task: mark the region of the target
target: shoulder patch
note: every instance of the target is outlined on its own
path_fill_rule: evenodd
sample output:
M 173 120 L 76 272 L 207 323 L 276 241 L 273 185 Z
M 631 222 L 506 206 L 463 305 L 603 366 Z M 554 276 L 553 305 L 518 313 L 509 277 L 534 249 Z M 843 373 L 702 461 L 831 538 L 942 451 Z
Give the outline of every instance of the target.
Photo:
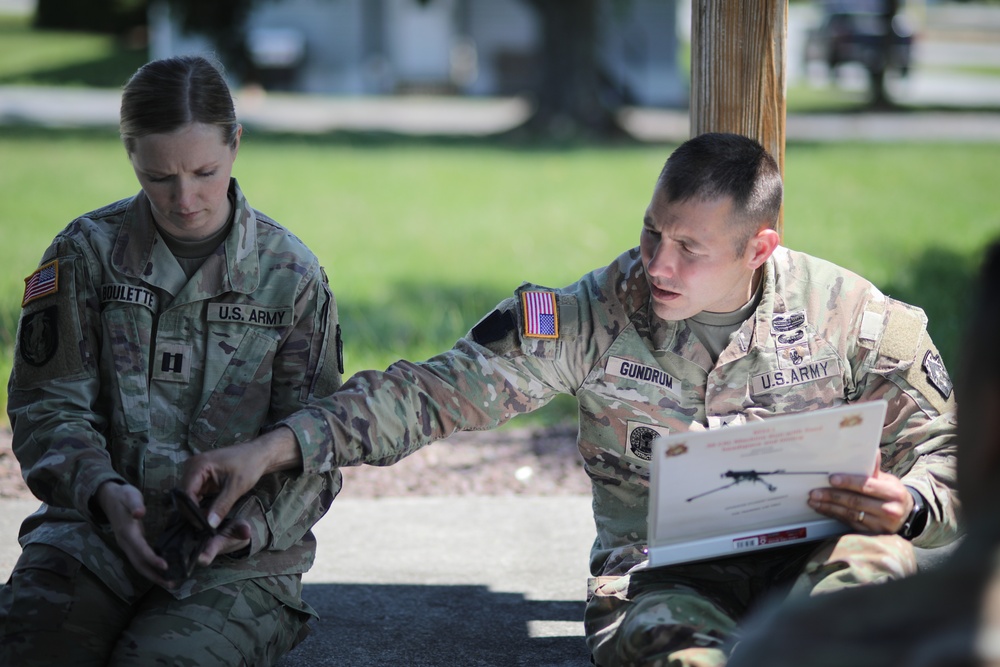
M 928 342 L 921 348 L 919 356 L 908 370 L 906 374 L 906 381 L 911 385 L 941 414 L 954 410 L 954 396 L 952 382 L 938 351 L 932 343 Z
M 524 328 L 522 332 L 526 338 L 559 339 L 559 321 L 556 294 L 551 291 L 523 291 L 521 295 Z
M 54 305 L 26 315 L 23 319 L 18 334 L 18 342 L 20 354 L 25 363 L 35 367 L 43 367 L 54 357 L 59 347 L 58 308 Z
M 34 272 L 24 280 L 25 284 L 25 290 L 21 305 L 23 307 L 27 304 L 35 300 L 54 293 L 58 292 L 58 260 L 53 260 L 41 266 Z

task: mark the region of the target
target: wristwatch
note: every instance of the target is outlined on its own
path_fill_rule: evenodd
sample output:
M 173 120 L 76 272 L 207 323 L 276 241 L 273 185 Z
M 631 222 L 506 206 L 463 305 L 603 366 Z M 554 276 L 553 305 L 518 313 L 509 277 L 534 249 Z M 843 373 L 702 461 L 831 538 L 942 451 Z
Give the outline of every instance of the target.
M 907 486 L 906 489 L 911 495 L 914 502 L 913 507 L 898 534 L 907 540 L 911 540 L 921 534 L 926 525 L 928 513 L 925 500 L 921 494 L 912 487 Z

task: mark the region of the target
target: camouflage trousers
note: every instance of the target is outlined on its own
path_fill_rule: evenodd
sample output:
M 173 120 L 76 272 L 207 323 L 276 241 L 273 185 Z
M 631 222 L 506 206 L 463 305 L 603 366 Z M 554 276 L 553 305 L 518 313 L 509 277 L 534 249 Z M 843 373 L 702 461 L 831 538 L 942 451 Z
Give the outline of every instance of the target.
M 182 666 L 220 665 L 253 667 L 271 665 L 307 635 L 309 615 L 286 606 L 252 580 L 234 582 L 178 600 L 156 585 L 134 600 L 122 600 L 74 558 L 51 546 L 34 544 L 26 546 L 8 582 L 0 590 L 0 665 L 37 666 L 57 665 L 134 667 L 159 665 Z
M 720 667 L 726 664 L 729 646 L 738 639 L 738 623 L 760 603 L 778 598 L 814 595 L 866 584 L 874 584 L 915 574 L 917 566 L 912 545 L 901 537 L 848 534 L 834 540 L 762 551 L 741 556 L 632 572 L 622 577 L 597 577 L 590 580 L 584 627 L 594 663 L 600 667 Z

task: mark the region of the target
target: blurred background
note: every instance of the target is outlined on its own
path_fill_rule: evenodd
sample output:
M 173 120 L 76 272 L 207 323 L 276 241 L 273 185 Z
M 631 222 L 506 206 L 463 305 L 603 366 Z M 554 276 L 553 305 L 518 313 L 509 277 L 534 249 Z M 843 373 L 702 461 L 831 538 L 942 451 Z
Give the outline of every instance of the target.
M 53 236 L 74 217 L 138 191 L 116 131 L 120 87 L 148 59 L 193 52 L 209 54 L 224 65 L 246 131 L 235 173 L 251 203 L 301 236 L 325 264 L 340 306 L 349 372 L 442 352 L 523 280 L 558 288 L 634 246 L 655 177 L 672 148 L 687 137 L 692 0 L 23 0 L 0 0 L 0 264 L 0 376 L 8 376 L 24 282 Z M 945 360 L 954 365 L 968 285 L 984 245 L 1000 233 L 1000 1 L 846 0 L 839 2 L 793 1 L 788 5 L 785 244 L 861 272 L 892 296 L 924 307 Z M 570 421 L 575 410 L 569 399 L 533 418 L 546 422 Z

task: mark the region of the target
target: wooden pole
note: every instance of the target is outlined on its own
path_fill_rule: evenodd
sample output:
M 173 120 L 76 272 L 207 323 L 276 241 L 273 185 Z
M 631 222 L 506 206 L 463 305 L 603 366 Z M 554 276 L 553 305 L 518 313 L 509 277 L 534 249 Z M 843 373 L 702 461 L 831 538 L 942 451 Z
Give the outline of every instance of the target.
M 754 138 L 773 155 L 784 174 L 787 17 L 787 0 L 692 0 L 691 105 L 691 137 L 707 132 L 735 132 Z M 783 221 L 779 218 L 778 232 L 782 232 Z

